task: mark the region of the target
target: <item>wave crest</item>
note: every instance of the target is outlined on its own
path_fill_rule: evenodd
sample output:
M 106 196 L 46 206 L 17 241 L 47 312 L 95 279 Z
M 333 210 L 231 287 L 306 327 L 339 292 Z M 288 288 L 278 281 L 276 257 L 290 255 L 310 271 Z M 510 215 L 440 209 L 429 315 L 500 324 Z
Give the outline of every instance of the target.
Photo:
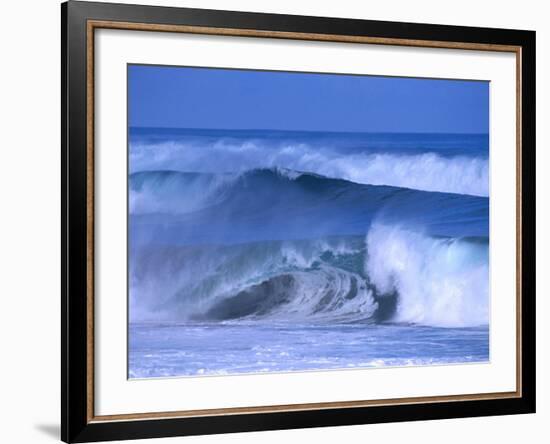
M 235 141 L 219 140 L 208 145 L 187 141 L 178 142 L 174 141 L 149 144 L 133 142 L 130 149 L 130 161 L 133 171 L 145 170 L 176 169 L 184 171 L 212 172 L 229 171 L 240 172 L 252 169 L 281 167 L 281 172 L 285 169 L 312 172 L 328 177 L 339 178 L 363 184 L 394 186 L 422 190 L 485 196 L 489 196 L 489 160 L 484 157 L 472 157 L 464 155 L 444 156 L 432 151 L 421 153 L 390 153 L 366 151 L 351 153 L 344 153 L 321 146 L 315 146 L 305 143 L 284 143 L 268 146 L 260 140 Z
M 444 327 L 458 327 L 488 325 L 489 287 L 488 244 L 482 240 L 453 238 L 434 238 L 397 226 L 376 224 L 371 227 L 366 238 L 368 254 L 365 269 L 371 282 L 380 296 L 397 293 L 398 301 L 392 321 Z
M 298 241 L 276 241 L 237 245 L 169 248 L 134 251 L 130 279 L 130 312 L 132 321 L 157 320 L 195 320 L 199 319 L 222 320 L 241 319 L 253 320 L 267 317 L 276 322 L 306 322 L 310 320 L 340 322 L 369 318 L 375 310 L 376 305 L 362 272 L 362 265 L 364 261 L 364 241 L 359 237 L 349 237 Z
M 488 324 L 489 289 L 488 244 L 486 238 L 453 238 L 431 237 L 403 227 L 375 224 L 365 237 L 353 236 L 311 240 L 262 242 L 228 246 L 183 247 L 145 250 L 133 255 L 130 298 L 132 321 L 152 320 L 299 323 L 332 323 L 385 322 L 407 323 L 439 327 L 468 327 Z

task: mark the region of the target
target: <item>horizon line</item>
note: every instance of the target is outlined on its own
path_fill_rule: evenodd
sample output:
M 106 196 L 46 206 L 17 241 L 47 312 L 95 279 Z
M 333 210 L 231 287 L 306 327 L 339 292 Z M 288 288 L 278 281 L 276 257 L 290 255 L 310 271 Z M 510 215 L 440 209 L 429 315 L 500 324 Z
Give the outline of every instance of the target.
M 132 125 L 128 125 L 128 129 L 148 129 L 171 130 L 199 130 L 204 131 L 208 130 L 213 131 L 231 131 L 235 132 L 254 131 L 294 132 L 295 133 L 303 132 L 312 133 L 325 133 L 348 134 L 434 134 L 457 135 L 489 135 L 489 132 L 454 132 L 432 131 L 405 131 L 401 132 L 397 131 L 345 131 L 332 130 L 327 131 L 315 129 L 289 129 L 267 128 L 223 128 L 201 127 L 172 127 Z

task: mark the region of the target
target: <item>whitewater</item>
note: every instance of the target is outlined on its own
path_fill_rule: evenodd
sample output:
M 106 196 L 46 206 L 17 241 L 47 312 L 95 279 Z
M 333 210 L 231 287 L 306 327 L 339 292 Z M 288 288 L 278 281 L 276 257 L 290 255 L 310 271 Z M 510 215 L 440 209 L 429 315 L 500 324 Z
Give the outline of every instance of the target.
M 489 218 L 487 137 L 476 135 L 393 135 L 137 129 L 130 132 L 130 172 L 128 181 L 129 319 L 129 378 L 209 375 L 483 362 L 489 360 Z
M 171 169 L 196 172 L 218 172 L 223 171 L 240 172 L 253 169 L 280 167 L 298 171 L 304 171 L 365 184 L 397 186 L 422 190 L 488 196 L 489 186 L 488 135 L 484 134 L 394 134 L 255 131 L 227 131 L 135 128 L 131 132 L 129 163 L 131 172 L 150 170 L 162 170 Z

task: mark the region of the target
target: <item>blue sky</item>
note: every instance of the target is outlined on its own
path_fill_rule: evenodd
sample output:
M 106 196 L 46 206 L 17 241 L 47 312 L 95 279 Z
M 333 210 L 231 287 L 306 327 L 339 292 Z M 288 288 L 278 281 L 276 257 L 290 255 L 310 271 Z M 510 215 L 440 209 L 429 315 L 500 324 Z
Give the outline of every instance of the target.
M 489 82 L 382 77 L 199 68 L 128 65 L 129 95 L 129 126 L 179 128 L 254 129 L 300 130 L 309 131 L 470 133 L 489 133 Z

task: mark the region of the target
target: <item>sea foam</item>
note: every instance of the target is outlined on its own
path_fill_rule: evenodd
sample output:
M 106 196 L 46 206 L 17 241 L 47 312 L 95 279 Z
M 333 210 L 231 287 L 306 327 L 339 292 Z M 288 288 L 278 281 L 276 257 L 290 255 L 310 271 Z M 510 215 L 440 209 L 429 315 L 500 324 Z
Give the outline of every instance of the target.
M 488 244 L 477 240 L 434 238 L 402 227 L 374 224 L 369 231 L 366 240 L 368 253 L 365 269 L 370 280 L 380 295 L 397 293 L 398 301 L 393 321 L 444 327 L 458 327 L 488 325 L 489 289 Z
M 488 158 L 462 155 L 445 156 L 433 151 L 417 152 L 411 153 L 374 151 L 367 149 L 352 153 L 343 153 L 330 147 L 313 145 L 306 143 L 285 143 L 266 145 L 262 140 L 233 141 L 221 140 L 207 145 L 193 141 L 167 141 L 148 144 L 133 142 L 130 147 L 130 163 L 132 171 L 170 169 L 177 169 L 182 171 L 213 172 L 240 172 L 253 169 L 278 167 L 282 174 L 287 174 L 288 170 L 316 173 L 324 176 L 343 179 L 363 184 L 395 186 L 427 191 L 434 191 L 484 196 L 489 196 L 489 163 Z

